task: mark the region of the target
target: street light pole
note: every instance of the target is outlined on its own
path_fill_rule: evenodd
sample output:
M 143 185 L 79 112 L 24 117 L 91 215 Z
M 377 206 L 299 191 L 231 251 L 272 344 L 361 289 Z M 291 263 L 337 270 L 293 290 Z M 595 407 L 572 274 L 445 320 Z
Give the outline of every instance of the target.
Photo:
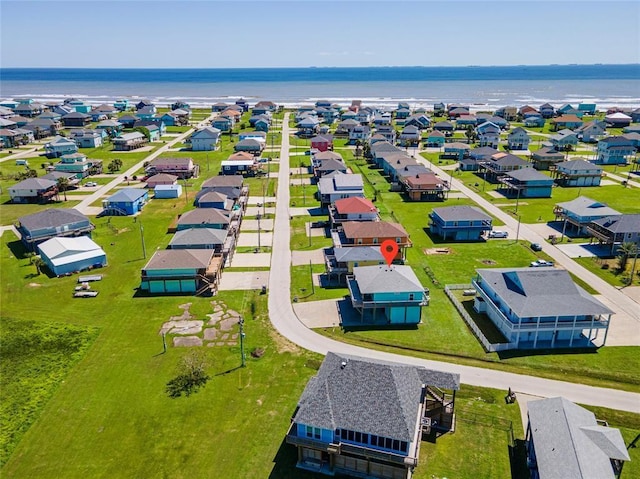
M 246 365 L 246 358 L 244 348 L 244 340 L 245 336 L 244 329 L 244 321 L 242 317 L 241 316 L 238 322 L 239 326 L 239 330 L 241 355 L 241 367 L 245 367 Z
M 143 226 L 141 222 L 139 222 L 139 227 L 141 236 L 141 240 L 143 253 L 143 258 L 146 259 L 146 248 L 144 238 L 143 230 Z
M 517 244 L 519 237 L 519 232 L 521 220 L 521 216 L 520 215 L 516 215 L 518 216 L 518 220 L 516 232 L 516 237 L 515 241 Z
M 261 247 L 260 236 L 261 230 L 261 226 L 260 222 L 261 216 L 259 211 L 258 214 L 256 216 L 258 223 L 258 251 L 260 251 Z

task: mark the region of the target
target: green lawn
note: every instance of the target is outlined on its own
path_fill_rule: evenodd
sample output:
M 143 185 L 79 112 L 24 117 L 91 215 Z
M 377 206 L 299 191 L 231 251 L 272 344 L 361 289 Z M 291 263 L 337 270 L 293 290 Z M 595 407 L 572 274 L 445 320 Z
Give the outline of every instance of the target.
M 341 298 L 349 294 L 347 287 L 326 288 L 322 288 L 316 285 L 312 287 L 311 272 L 318 274 L 326 272 L 324 264 L 312 264 L 310 269 L 310 265 L 291 266 L 291 299 L 297 298 L 297 302 L 316 301 L 330 299 Z
M 291 250 L 311 250 L 328 247 L 332 245 L 332 239 L 324 236 L 309 236 L 306 230 L 305 223 L 326 220 L 327 216 L 312 216 L 306 215 L 304 216 L 294 216 L 291 221 L 290 225 L 291 237 L 291 242 L 290 244 Z
M 578 263 L 610 284 L 617 287 L 630 286 L 625 283 L 624 278 L 629 277 L 632 269 L 634 260 L 631 257 L 628 261 L 625 273 L 620 273 L 617 269 L 617 260 L 614 258 L 606 259 L 602 259 L 595 257 L 574 258 Z M 636 261 L 635 273 L 633 277 L 634 282 L 634 286 L 640 285 L 640 261 Z

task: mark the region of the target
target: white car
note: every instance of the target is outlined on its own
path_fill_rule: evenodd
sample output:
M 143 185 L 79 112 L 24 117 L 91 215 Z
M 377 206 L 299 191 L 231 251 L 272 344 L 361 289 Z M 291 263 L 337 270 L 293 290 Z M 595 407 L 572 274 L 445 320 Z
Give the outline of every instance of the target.
M 96 187 L 97 185 L 97 183 L 95 182 L 86 182 L 84 185 L 84 186 L 89 187 Z
M 493 230 L 489 232 L 488 237 L 491 238 L 507 238 L 508 236 L 508 232 L 506 231 L 497 230 Z
M 550 267 L 554 266 L 554 262 L 550 261 L 547 261 L 543 259 L 538 259 L 537 261 L 531 262 L 530 267 Z

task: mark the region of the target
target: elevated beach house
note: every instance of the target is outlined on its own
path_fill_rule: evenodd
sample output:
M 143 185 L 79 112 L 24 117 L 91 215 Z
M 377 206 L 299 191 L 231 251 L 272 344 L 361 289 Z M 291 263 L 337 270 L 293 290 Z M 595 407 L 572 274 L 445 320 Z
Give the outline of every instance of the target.
M 192 158 L 186 157 L 160 157 L 151 161 L 145 169 L 146 175 L 154 175 L 162 173 L 173 175 L 181 179 L 197 177 L 199 169 L 197 164 L 195 164 Z
M 556 204 L 553 211 L 556 219 L 564 222 L 563 231 L 570 231 L 579 236 L 584 236 L 588 235 L 587 226 L 593 221 L 601 219 L 610 216 L 618 216 L 622 214 L 610 207 L 605 203 L 583 196 L 581 196 L 573 200 Z
M 347 285 L 349 289 L 352 307 L 359 313 L 359 319 L 354 324 L 360 325 L 369 324 L 378 324 L 399 325 L 418 324 L 421 320 L 421 311 L 423 306 L 427 306 L 429 302 L 429 290 L 423 287 L 411 267 L 404 265 L 393 265 L 389 266 L 385 265 L 361 266 L 353 267 L 353 275 L 347 277 Z M 353 325 L 345 323 L 343 318 L 343 326 Z
M 557 164 L 552 174 L 557 184 L 564 187 L 600 186 L 603 171 L 602 167 L 594 164 L 583 159 L 573 159 L 575 160 L 565 161 Z
M 498 180 L 505 186 L 502 189 L 508 197 L 523 198 L 547 198 L 551 197 L 554 181 L 551 177 L 540 172 L 532 168 L 524 168 L 507 173 Z
M 352 197 L 337 200 L 329 206 L 329 214 L 332 226 L 336 226 L 341 224 L 346 221 L 378 221 L 379 217 L 378 210 L 370 200 L 362 197 Z
M 326 272 L 330 280 L 335 279 L 343 285 L 347 275 L 352 275 L 354 267 L 362 266 L 381 265 L 386 264 L 379 246 L 357 246 L 355 247 L 338 247 L 325 249 L 325 260 Z
M 628 159 L 632 159 L 636 152 L 636 149 L 631 140 L 623 136 L 612 136 L 598 140 L 597 147 L 597 152 L 596 163 L 605 165 L 609 164 L 613 164 L 617 165 L 622 164 L 626 164 Z
M 518 127 L 510 131 L 507 137 L 507 145 L 510 150 L 527 150 L 530 142 L 530 138 L 527 132 L 524 128 Z
M 194 132 L 190 137 L 191 150 L 196 151 L 213 151 L 217 149 L 219 143 L 221 131 L 220 129 L 212 127 L 205 127 Z
M 217 253 L 222 253 L 226 241 L 228 236 L 228 230 L 209 228 L 190 228 L 182 230 L 176 232 L 170 242 L 168 248 L 171 249 L 210 249 Z
M 396 363 L 390 363 L 329 352 L 317 373 L 308 383 L 299 400 L 285 441 L 297 448 L 297 467 L 303 469 L 332 476 L 337 474 L 375 479 L 410 479 L 419 462 L 419 447 L 423 434 L 430 432 L 435 424 L 443 431 L 452 430 L 456 391 L 461 387 L 459 375 Z
M 88 236 L 80 236 L 76 237 L 57 237 L 51 238 L 38 245 L 38 251 L 46 267 L 54 274 L 58 276 L 105 266 L 107 262 L 105 251 Z
M 574 283 L 568 271 L 551 267 L 537 268 L 528 268 L 509 268 L 477 269 L 477 276 L 471 281 L 477 293 L 474 304 L 475 312 L 486 314 L 491 321 L 504 336 L 509 345 L 508 349 L 562 348 L 600 346 L 606 343 L 607 335 L 612 311 L 582 288 Z M 603 337 L 599 338 L 601 332 Z
M 55 158 L 60 157 L 64 155 L 75 153 L 78 151 L 78 145 L 72 140 L 64 137 L 58 136 L 49 142 L 45 144 L 45 150 L 47 158 Z
M 620 477 L 623 463 L 630 460 L 626 444 L 619 430 L 608 426 L 606 422 L 598 421 L 592 412 L 561 397 L 555 397 L 528 402 L 526 441 L 527 463 L 531 479 L 545 479 L 568 478 L 585 479 L 589 478 L 606 479 L 616 479 Z
M 103 201 L 103 214 L 106 215 L 117 216 L 134 215 L 141 211 L 148 201 L 148 192 L 146 189 L 134 188 L 123 188 Z
M 319 179 L 318 184 L 318 190 L 317 194 L 322 206 L 327 206 L 340 199 L 355 197 L 364 197 L 364 189 L 362 175 L 358 174 L 344 174 L 340 172 L 335 172 L 326 175 Z
M 18 224 L 17 228 L 21 235 L 21 239 L 27 250 L 34 251 L 36 245 L 54 237 L 72 237 L 84 235 L 90 235 L 95 226 L 90 221 L 88 217 L 76 210 L 71 208 L 51 208 L 34 214 L 23 216 L 18 219 Z
M 216 291 L 219 282 L 223 256 L 215 255 L 213 249 L 168 249 L 156 251 L 145 267 L 141 270 L 141 280 L 140 289 L 151 294 L 199 294 L 209 295 Z
M 123 133 L 117 137 L 112 140 L 113 148 L 114 151 L 128 151 L 143 147 L 149 141 L 146 136 L 142 133 L 137 131 L 133 131 L 135 132 Z M 122 118 L 119 119 L 122 121 Z
M 398 246 L 398 252 L 393 261 L 404 261 L 406 254 L 405 249 L 412 245 L 409 235 L 401 224 L 382 221 L 346 221 L 339 227 L 331 231 L 332 238 L 334 247 L 378 246 L 386 240 L 393 240 Z
M 624 243 L 633 243 L 640 249 L 640 214 L 624 214 L 598 219 L 590 222 L 587 227 L 587 233 L 597 240 L 602 244 L 610 245 L 612 254 L 616 248 L 620 246 Z
M 16 203 L 44 203 L 58 199 L 58 185 L 57 181 L 41 178 L 28 178 L 8 188 L 11 202 Z
M 482 239 L 485 232 L 492 230 L 492 218 L 478 207 L 470 206 L 457 206 L 433 208 L 432 212 L 429 215 L 430 220 L 429 225 L 430 232 L 446 241 L 478 241 Z
M 178 220 L 176 229 L 179 231 L 192 228 L 202 228 L 225 229 L 229 229 L 230 220 L 229 215 L 222 210 L 215 208 L 196 208 L 181 215 Z

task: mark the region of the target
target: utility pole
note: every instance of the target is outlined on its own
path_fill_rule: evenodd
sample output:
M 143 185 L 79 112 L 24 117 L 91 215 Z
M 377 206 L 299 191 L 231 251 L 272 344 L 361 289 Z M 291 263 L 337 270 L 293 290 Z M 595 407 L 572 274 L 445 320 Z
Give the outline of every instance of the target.
M 260 237 L 261 229 L 261 223 L 260 225 L 261 215 L 259 211 L 258 210 L 258 214 L 256 216 L 258 224 L 258 251 L 260 251 L 261 247 Z
M 141 222 L 139 222 L 139 226 L 141 237 L 142 248 L 143 254 L 143 258 L 146 259 L 146 249 L 143 231 L 143 226 Z
M 241 355 L 241 367 L 245 367 L 246 365 L 246 358 L 244 348 L 244 340 L 245 336 L 244 329 L 244 321 L 242 317 L 241 316 L 238 322 L 239 326 L 239 330 Z
M 516 215 L 518 216 L 518 221 L 517 225 L 516 236 L 515 243 L 517 244 L 519 237 L 519 232 L 521 220 L 521 216 L 520 215 Z
M 315 286 L 313 280 L 313 272 L 311 259 L 309 262 L 310 272 L 311 286 L 312 290 L 312 294 L 315 294 Z

